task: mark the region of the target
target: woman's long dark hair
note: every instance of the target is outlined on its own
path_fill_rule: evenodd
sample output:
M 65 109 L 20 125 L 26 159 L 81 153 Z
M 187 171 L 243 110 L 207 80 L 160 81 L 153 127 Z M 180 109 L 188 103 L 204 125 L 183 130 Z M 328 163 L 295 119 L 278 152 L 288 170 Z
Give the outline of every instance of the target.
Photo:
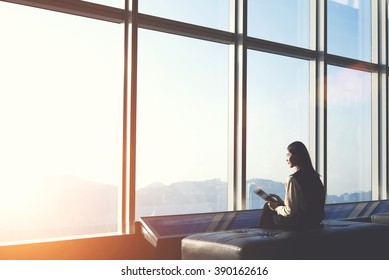
M 312 162 L 308 151 L 306 147 L 303 143 L 299 141 L 295 141 L 288 146 L 287 149 L 294 158 L 294 160 L 299 168 L 303 170 L 304 171 L 312 171 L 316 172 L 312 164 Z

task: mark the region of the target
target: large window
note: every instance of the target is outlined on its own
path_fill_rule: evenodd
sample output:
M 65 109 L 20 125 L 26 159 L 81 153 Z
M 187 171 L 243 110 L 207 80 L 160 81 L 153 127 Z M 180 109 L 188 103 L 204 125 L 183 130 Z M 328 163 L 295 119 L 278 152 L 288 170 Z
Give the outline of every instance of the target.
M 327 22 L 328 30 L 328 51 L 329 53 L 365 61 L 372 61 L 372 16 L 371 0 L 355 0 L 351 1 L 333 0 L 328 0 L 328 18 Z
M 371 90 L 372 86 L 371 73 L 358 71 L 340 67 L 328 66 L 328 75 L 327 112 L 328 118 L 328 165 L 327 169 L 328 191 L 329 195 L 328 202 L 338 202 L 340 194 L 343 201 L 350 201 L 371 200 L 372 164 L 372 113 Z M 333 197 L 331 195 L 338 195 Z
M 252 0 L 242 1 L 220 0 L 132 0 L 127 2 L 123 0 L 53 1 L 13 0 L 17 5 L 0 0 L 0 183 L 0 242 L 88 234 L 128 232 L 127 221 L 132 225 L 140 216 L 220 211 L 262 207 L 261 201 L 251 193 L 255 186 L 265 187 L 268 191 L 283 195 L 285 178 L 292 172 L 285 163 L 286 146 L 298 139 L 305 143 L 328 190 L 328 203 L 369 200 L 388 197 L 387 151 L 387 56 L 388 50 L 386 1 L 354 0 Z
M 120 8 L 124 8 L 124 4 L 125 0 L 84 0 L 82 1 L 89 2 L 90 2 L 103 5 L 111 6 Z
M 139 30 L 139 51 L 137 121 L 137 216 L 218 211 L 227 210 L 227 169 L 228 85 L 228 46 L 145 30 Z
M 270 1 L 266 0 L 248 0 L 248 36 L 255 37 L 262 39 L 302 47 L 309 48 L 310 40 L 310 29 L 315 27 L 310 25 L 310 1 L 302 0 L 274 0 Z
M 2 39 L 0 46 L 0 128 L 1 132 L 0 143 L 0 242 L 112 232 L 118 232 L 118 200 L 121 181 L 122 109 L 122 72 L 123 58 L 120 50 L 122 30 L 120 25 L 15 5 L 0 3 L 0 27 Z M 19 25 L 15 19 L 24 19 Z
M 230 21 L 229 12 L 230 4 L 230 0 L 185 0 L 185 4 L 182 0 L 141 0 L 139 3 L 139 12 L 151 15 L 170 19 L 203 26 L 224 30 L 228 30 Z
M 284 182 L 287 176 L 294 171 L 288 168 L 285 159 L 288 145 L 294 141 L 302 141 L 309 147 L 310 112 L 309 62 L 302 60 L 281 56 L 252 51 L 248 55 L 247 129 L 247 205 L 251 208 L 257 208 L 263 206 L 263 201 L 253 193 L 254 188 L 261 187 L 271 193 L 278 193 L 282 198 L 284 195 Z

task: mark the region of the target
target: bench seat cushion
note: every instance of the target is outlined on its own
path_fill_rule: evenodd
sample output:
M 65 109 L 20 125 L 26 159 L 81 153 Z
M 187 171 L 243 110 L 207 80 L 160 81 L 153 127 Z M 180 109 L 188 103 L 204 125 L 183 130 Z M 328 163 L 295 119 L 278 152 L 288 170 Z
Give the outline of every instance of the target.
M 254 228 L 194 234 L 183 239 L 181 249 L 182 259 L 277 259 L 281 260 L 288 259 L 389 259 L 389 226 L 380 224 L 345 221 L 326 221 L 320 228 L 309 230 L 293 230 Z

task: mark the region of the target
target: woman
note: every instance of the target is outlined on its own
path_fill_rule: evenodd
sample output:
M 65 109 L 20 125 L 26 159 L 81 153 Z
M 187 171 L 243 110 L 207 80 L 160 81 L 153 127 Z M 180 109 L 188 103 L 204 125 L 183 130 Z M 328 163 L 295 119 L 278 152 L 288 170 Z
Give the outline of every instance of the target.
M 276 198 L 277 202 L 269 202 L 264 206 L 258 226 L 263 227 L 275 227 L 298 228 L 310 228 L 319 226 L 324 216 L 324 208 L 326 195 L 326 191 L 321 181 L 318 173 L 314 169 L 308 151 L 303 143 L 297 141 L 290 144 L 287 148 L 287 156 L 286 161 L 291 168 L 295 168 L 295 172 L 287 178 L 285 185 L 285 201 L 278 196 L 273 194 L 270 195 Z

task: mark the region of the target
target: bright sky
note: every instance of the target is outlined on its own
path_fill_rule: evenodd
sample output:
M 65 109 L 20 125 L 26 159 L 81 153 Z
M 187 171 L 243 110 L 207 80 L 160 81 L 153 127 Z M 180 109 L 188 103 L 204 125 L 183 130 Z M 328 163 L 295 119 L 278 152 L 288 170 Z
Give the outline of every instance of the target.
M 120 185 L 122 132 L 122 67 L 123 26 L 104 22 L 66 15 L 0 2 L 0 32 L 2 40 L 0 47 L 0 127 L 2 134 L 0 141 L 0 185 L 5 186 L 29 186 L 29 182 L 43 175 L 73 175 L 97 182 Z M 228 46 L 142 30 L 139 35 L 138 157 L 138 188 L 153 182 L 171 183 L 184 180 L 205 180 L 218 178 L 227 179 L 229 56 Z M 263 178 L 281 181 L 290 173 L 285 164 L 286 145 L 297 139 L 308 143 L 308 105 L 309 73 L 308 62 L 250 52 L 248 75 L 248 147 L 247 178 Z M 307 26 L 309 10 L 304 1 L 249 1 L 249 35 L 307 47 L 309 30 L 302 26 Z M 229 30 L 229 0 L 192 0 L 181 6 L 182 0 L 140 0 L 139 11 L 225 30 Z M 347 93 L 365 96 L 369 89 L 369 77 L 362 79 L 363 87 L 344 89 L 344 79 L 352 86 L 360 76 L 335 70 L 331 72 L 330 86 L 340 109 L 344 100 L 338 93 Z M 366 44 L 366 29 L 360 39 L 356 30 L 339 28 L 329 30 L 329 43 L 342 54 L 350 42 Z M 334 179 L 333 193 L 369 189 L 370 176 L 363 176 L 363 185 L 349 184 L 346 180 Z M 369 102 L 354 104 L 352 115 L 369 114 Z M 369 125 L 360 119 L 356 138 L 369 130 Z M 355 55 L 362 58 L 369 57 L 369 47 L 362 45 Z M 370 163 L 370 152 L 359 154 L 356 163 Z M 354 153 L 370 139 L 364 139 L 349 148 Z M 354 169 L 346 170 L 344 174 L 355 174 L 354 166 L 364 171 L 365 165 L 350 165 Z M 96 1 L 121 7 L 123 1 Z M 344 166 L 343 158 L 334 157 L 334 161 Z M 359 1 L 348 1 L 353 7 L 359 7 Z M 0 195 L 0 202 L 4 204 L 7 196 Z M 340 140 L 349 143 L 350 134 Z M 280 13 L 260 12 L 262 8 Z M 351 37 L 341 41 L 345 32 Z M 297 13 L 294 7 L 299 7 L 303 12 Z M 328 145 L 338 149 L 338 143 Z M 344 158 L 352 158 L 352 154 L 345 154 Z M 16 196 L 20 189 L 13 189 Z
M 27 225 L 31 220 L 28 214 L 45 209 L 45 203 L 48 199 L 39 200 L 48 193 L 41 189 L 47 187 L 43 183 L 46 177 L 62 175 L 75 176 L 96 182 L 120 186 L 121 161 L 122 101 L 122 26 L 0 2 L 0 32 L 2 39 L 0 46 L 0 128 L 1 132 L 0 145 L 0 207 L 8 211 L 0 211 L 0 218 L 4 227 L 8 216 L 14 224 Z M 29 212 L 16 215 L 24 209 L 19 205 L 24 205 Z
M 142 187 L 154 182 L 170 183 L 187 180 L 204 180 L 218 178 L 225 180 L 227 176 L 228 98 L 228 46 L 141 30 L 139 36 L 138 129 L 138 152 L 137 157 L 138 187 Z

